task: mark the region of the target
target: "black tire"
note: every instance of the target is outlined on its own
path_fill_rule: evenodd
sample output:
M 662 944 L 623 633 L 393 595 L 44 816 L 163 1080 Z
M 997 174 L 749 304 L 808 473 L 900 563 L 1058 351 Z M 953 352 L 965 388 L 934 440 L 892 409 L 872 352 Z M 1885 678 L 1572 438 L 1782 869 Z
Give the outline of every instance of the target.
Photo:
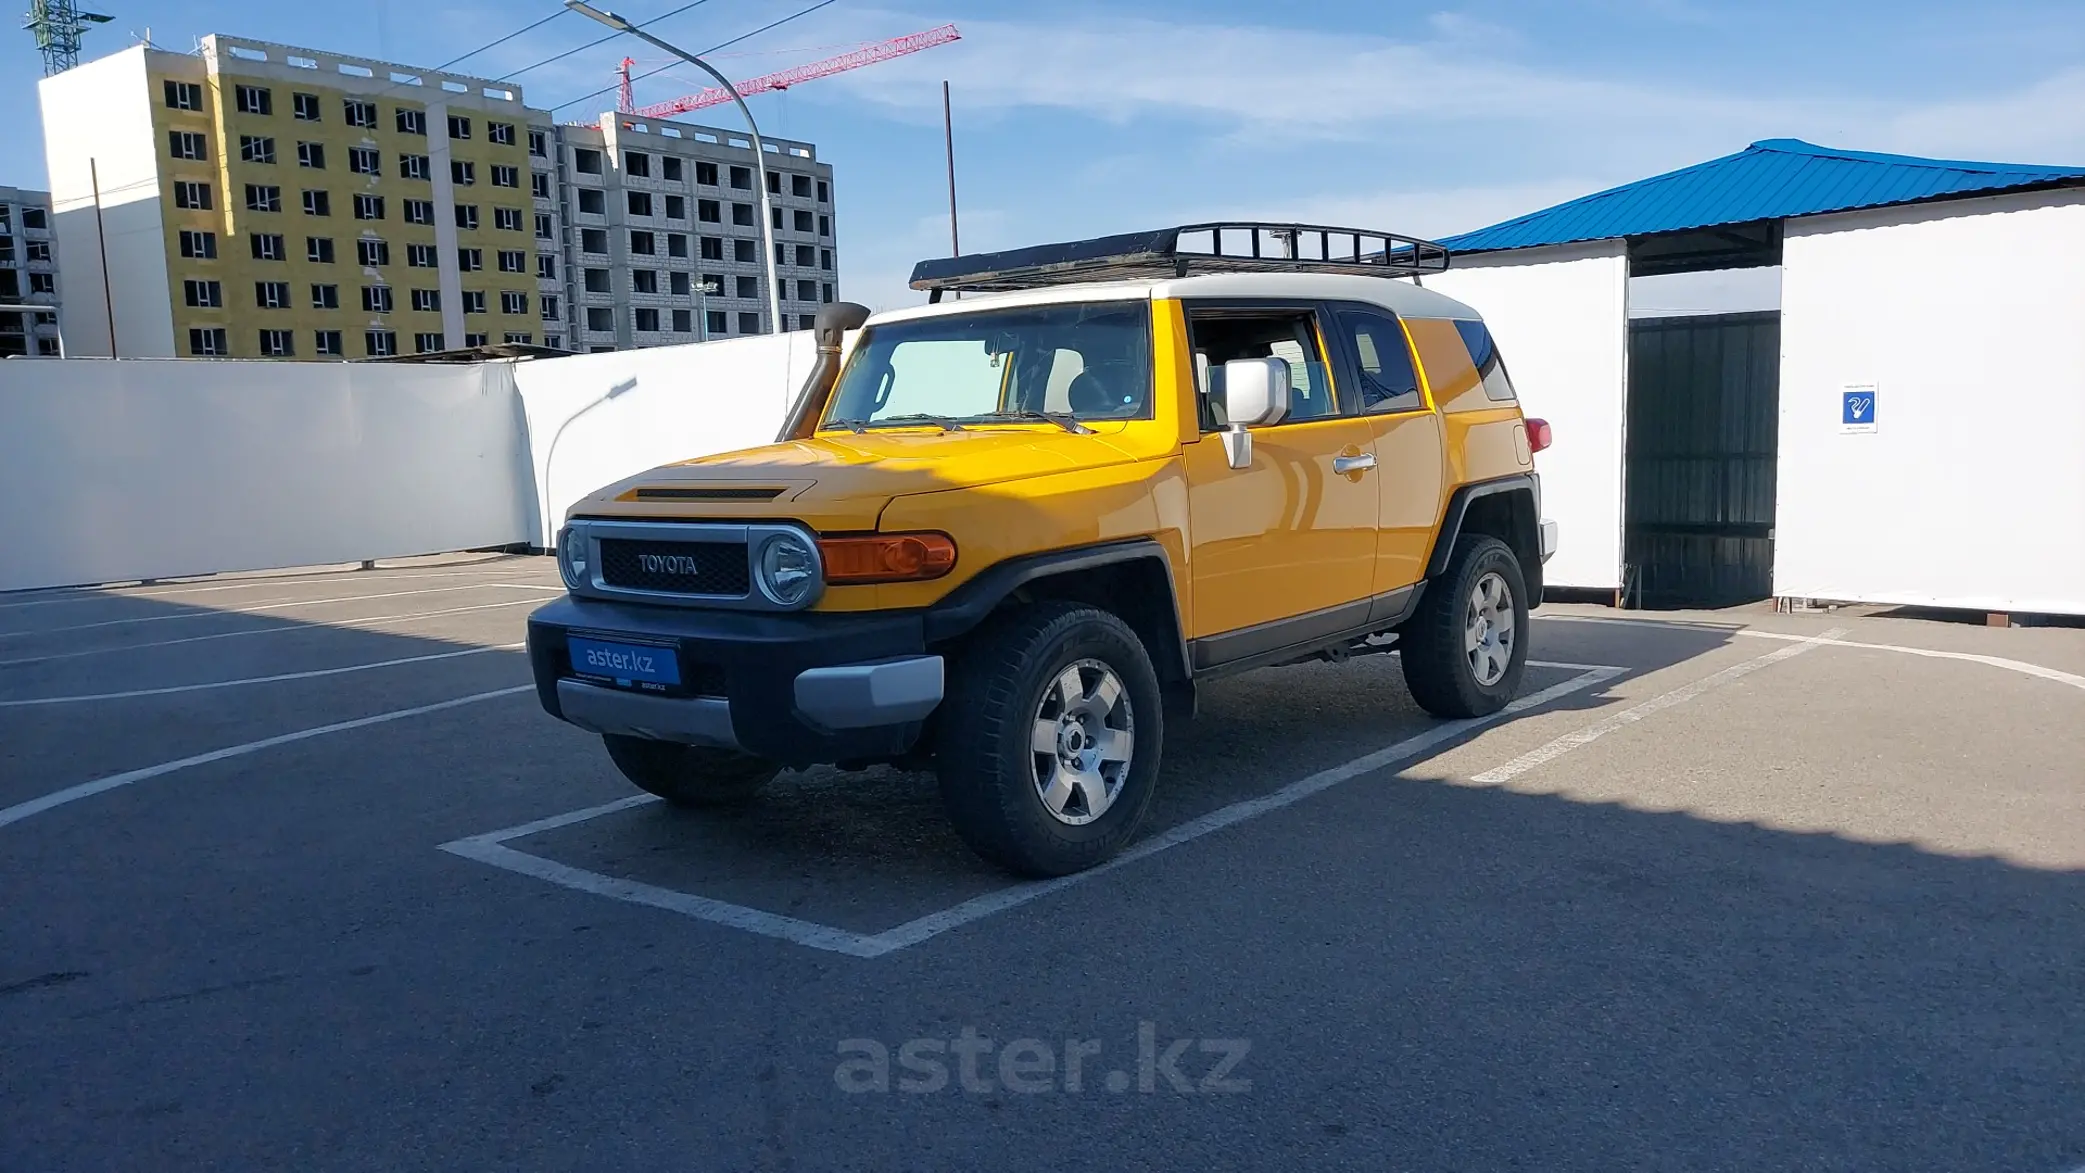
M 1527 655 L 1529 617 L 1524 577 L 1512 549 L 1496 538 L 1478 533 L 1458 538 L 1446 573 L 1427 584 L 1416 614 L 1403 626 L 1400 641 L 1403 674 L 1414 699 L 1428 712 L 1444 718 L 1466 718 L 1494 714 L 1519 692 Z M 1512 627 L 1509 653 L 1503 673 L 1489 682 L 1481 679 L 1466 643 L 1467 628 L 1475 611 L 1471 596 L 1489 575 L 1496 575 L 1511 594 Z M 1482 660 L 1495 661 L 1497 645 L 1487 645 Z
M 603 739 L 612 760 L 624 776 L 640 788 L 682 808 L 714 808 L 741 805 L 751 800 L 781 769 L 774 762 L 729 750 L 607 734 Z
M 982 858 L 1020 875 L 1040 877 L 1064 875 L 1096 866 L 1121 850 L 1138 830 L 1154 794 L 1163 737 L 1161 694 L 1147 650 L 1126 623 L 1104 611 L 1067 601 L 1028 605 L 994 618 L 976 634 L 954 663 L 937 741 L 937 768 L 944 805 L 956 831 Z M 1116 707 L 1107 719 L 1130 746 L 1128 761 L 1117 766 L 1111 802 L 1089 815 L 1078 798 L 1066 805 L 1068 817 L 1091 819 L 1075 825 L 1046 807 L 1038 774 L 1059 769 L 1058 760 L 1032 749 L 1041 713 L 1064 695 L 1057 682 L 1073 667 L 1089 662 L 1113 673 L 1128 708 Z M 1097 697 L 1105 673 L 1089 664 L 1079 670 Z M 1076 717 L 1059 717 L 1061 729 L 1072 730 Z

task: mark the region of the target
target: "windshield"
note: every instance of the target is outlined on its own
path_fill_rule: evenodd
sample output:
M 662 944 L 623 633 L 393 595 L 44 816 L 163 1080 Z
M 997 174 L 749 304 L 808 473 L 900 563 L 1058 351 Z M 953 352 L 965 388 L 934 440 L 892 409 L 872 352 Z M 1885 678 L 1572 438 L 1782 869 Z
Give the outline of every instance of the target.
M 822 428 L 1005 422 L 1041 418 L 1082 421 L 1147 418 L 1152 404 L 1148 302 L 1142 300 L 1028 307 L 924 318 L 872 327 L 857 348 L 836 385 Z

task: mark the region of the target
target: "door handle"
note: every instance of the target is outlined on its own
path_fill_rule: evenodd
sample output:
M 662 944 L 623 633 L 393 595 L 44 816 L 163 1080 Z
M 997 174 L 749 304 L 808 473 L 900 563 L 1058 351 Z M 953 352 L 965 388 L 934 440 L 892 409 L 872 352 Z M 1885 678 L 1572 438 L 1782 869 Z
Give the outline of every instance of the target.
M 1348 474 L 1364 472 L 1377 466 L 1377 457 L 1372 453 L 1361 453 L 1352 455 L 1337 455 L 1333 461 L 1333 469 L 1336 474 Z

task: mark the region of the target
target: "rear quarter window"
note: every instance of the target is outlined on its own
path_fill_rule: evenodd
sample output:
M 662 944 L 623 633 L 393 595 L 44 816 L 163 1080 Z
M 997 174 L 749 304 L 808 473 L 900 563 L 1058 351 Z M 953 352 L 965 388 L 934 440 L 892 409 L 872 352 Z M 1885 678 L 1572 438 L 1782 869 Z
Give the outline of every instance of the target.
M 1474 366 L 1480 374 L 1486 397 L 1494 402 L 1515 402 L 1517 397 L 1491 334 L 1482 321 L 1456 320 L 1453 324 L 1462 339 Z

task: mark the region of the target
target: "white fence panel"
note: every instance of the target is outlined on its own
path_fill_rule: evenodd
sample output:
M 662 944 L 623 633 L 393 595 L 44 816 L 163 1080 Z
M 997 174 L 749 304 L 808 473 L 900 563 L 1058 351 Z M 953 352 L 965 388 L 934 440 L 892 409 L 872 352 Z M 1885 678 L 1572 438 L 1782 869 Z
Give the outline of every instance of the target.
M 342 562 L 527 542 L 533 507 L 519 408 L 510 390 L 491 389 L 478 367 L 158 360 L 0 363 L 0 590 Z
M 2085 614 L 2085 385 L 2085 192 L 2066 191 L 1819 217 L 1790 222 L 1785 240 L 1775 594 L 1785 596 L 2012 611 Z M 1847 387 L 1874 384 L 1873 430 L 1848 429 L 1842 412 Z
M 661 464 L 770 443 L 815 359 L 813 336 L 808 331 L 532 361 L 508 367 L 526 413 L 530 456 L 542 506 L 533 543 L 548 548 L 572 503 L 597 489 Z
M 1622 241 L 1517 252 L 1495 259 L 1484 256 L 1456 257 L 1449 272 L 1424 278 L 1425 286 L 1467 303 L 1481 312 L 1495 338 L 1526 414 L 1552 423 L 1555 446 L 1535 457 L 1542 478 L 1544 514 L 1559 522 L 1559 548 L 1545 569 L 1545 583 L 1554 587 L 1608 589 L 1621 585 L 1623 525 L 1623 459 L 1627 365 L 1627 263 Z

